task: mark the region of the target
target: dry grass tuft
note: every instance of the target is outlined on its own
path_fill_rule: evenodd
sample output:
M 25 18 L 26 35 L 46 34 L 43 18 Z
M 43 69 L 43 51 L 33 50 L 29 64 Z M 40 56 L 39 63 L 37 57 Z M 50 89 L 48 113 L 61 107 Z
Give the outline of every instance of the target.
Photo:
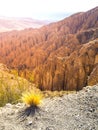
M 26 92 L 22 94 L 22 100 L 26 105 L 33 106 L 37 106 L 42 102 L 42 98 L 43 98 L 42 94 L 37 92 L 36 93 L 33 91 L 29 91 L 31 92 Z

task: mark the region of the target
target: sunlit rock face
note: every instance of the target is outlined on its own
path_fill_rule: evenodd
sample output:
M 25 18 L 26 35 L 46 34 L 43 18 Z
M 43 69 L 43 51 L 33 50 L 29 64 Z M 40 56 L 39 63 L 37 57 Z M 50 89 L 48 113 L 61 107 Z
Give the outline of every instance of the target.
M 19 75 L 24 74 L 25 77 L 28 78 L 28 72 L 32 72 L 34 77 L 34 83 L 38 84 L 38 87 L 42 90 L 79 90 L 81 89 L 88 84 L 90 85 L 95 84 L 98 82 L 97 74 L 98 58 L 98 7 L 95 8 L 85 13 L 78 13 L 71 16 L 59 22 L 50 24 L 39 29 L 27 29 L 23 31 L 18 31 L 20 32 L 12 31 L 14 32 L 0 34 L 0 62 L 7 64 L 8 68 L 13 68 L 18 70 Z M 94 75 L 96 77 L 94 81 L 93 80 Z

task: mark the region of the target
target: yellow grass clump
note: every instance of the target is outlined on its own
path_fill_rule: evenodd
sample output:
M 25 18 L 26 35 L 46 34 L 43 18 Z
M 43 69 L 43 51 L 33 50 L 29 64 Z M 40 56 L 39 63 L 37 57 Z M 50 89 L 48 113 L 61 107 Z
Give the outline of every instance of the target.
M 22 94 L 22 100 L 26 105 L 33 106 L 38 106 L 42 101 L 43 96 L 42 95 L 41 93 L 36 93 L 33 91 L 29 91 L 31 92 L 26 92 Z

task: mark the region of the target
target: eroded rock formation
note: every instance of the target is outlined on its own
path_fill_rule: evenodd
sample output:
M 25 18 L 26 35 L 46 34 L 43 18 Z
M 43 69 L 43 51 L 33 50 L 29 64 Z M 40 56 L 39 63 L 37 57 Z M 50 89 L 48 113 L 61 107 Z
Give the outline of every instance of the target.
M 22 71 L 23 73 L 24 71 L 24 75 L 27 79 L 28 77 L 28 71 L 32 72 L 34 76 L 34 82 L 37 83 L 40 89 L 44 90 L 48 89 L 49 90 L 79 90 L 81 89 L 88 84 L 96 84 L 98 81 L 98 77 L 96 72 L 98 64 L 98 7 L 95 8 L 89 11 L 82 13 L 78 13 L 67 18 L 59 22 L 50 24 L 39 29 L 31 29 L 20 31 L 16 31 L 8 33 L 4 33 L 0 34 L 0 62 L 4 63 L 10 68 L 18 69 L 20 76 Z M 95 74 L 96 79 L 94 82 L 92 81 L 94 76 Z

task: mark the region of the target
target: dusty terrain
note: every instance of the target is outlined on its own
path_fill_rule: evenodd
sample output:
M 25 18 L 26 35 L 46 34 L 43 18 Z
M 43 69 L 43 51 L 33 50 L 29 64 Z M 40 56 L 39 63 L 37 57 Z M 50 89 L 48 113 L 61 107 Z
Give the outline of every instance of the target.
M 7 104 L 7 105 L 2 108 L 0 108 L 0 130 L 98 130 L 98 85 L 94 85 L 96 86 L 88 86 L 84 88 L 80 91 L 76 93 L 72 94 L 65 95 L 61 97 L 57 97 L 44 99 L 42 104 L 38 107 L 40 108 L 35 110 L 33 108 L 29 108 L 27 109 L 25 105 L 20 103 L 19 103 L 16 105 Z

